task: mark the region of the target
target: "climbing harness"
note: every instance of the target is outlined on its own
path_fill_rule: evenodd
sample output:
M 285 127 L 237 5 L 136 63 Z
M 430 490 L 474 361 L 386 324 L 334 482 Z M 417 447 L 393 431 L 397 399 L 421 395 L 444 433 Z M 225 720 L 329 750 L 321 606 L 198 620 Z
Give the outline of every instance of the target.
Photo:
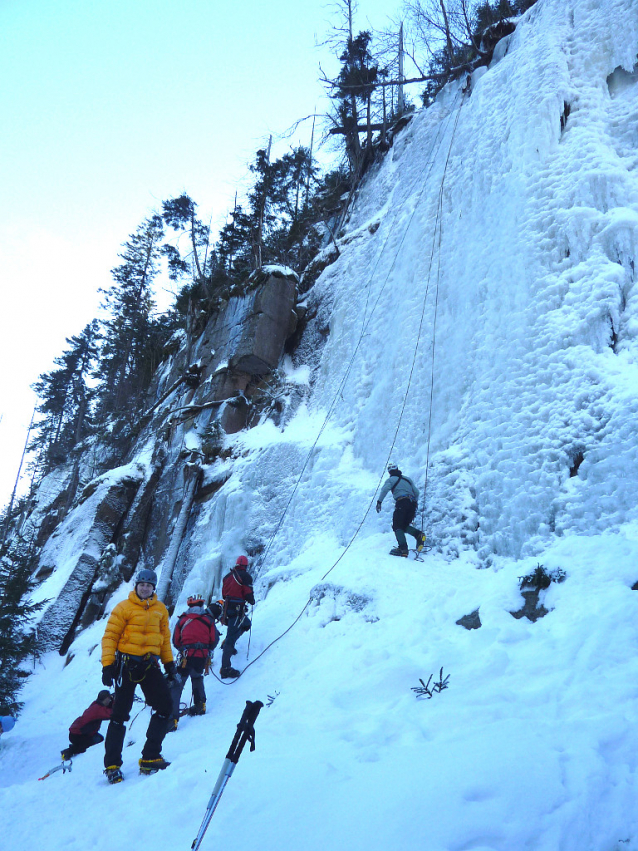
M 128 675 L 128 678 L 131 683 L 139 684 L 143 681 L 149 669 L 154 665 L 158 665 L 157 658 L 154 654 L 148 653 L 140 657 L 127 654 L 123 654 L 118 651 L 117 656 L 118 658 L 116 663 L 119 667 L 118 669 L 119 673 L 116 684 L 121 685 L 125 670 Z

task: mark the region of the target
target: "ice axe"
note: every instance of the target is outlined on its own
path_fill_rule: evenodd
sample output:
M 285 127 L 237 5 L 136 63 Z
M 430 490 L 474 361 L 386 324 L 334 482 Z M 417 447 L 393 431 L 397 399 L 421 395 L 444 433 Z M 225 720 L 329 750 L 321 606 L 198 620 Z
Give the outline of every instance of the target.
M 206 812 L 196 837 L 191 846 L 192 851 L 199 849 L 203 838 L 227 783 L 231 776 L 247 741 L 250 742 L 250 751 L 255 751 L 255 737 L 254 724 L 263 705 L 262 701 L 247 701 L 245 708 L 228 752 L 223 764 L 215 786 L 207 806 Z

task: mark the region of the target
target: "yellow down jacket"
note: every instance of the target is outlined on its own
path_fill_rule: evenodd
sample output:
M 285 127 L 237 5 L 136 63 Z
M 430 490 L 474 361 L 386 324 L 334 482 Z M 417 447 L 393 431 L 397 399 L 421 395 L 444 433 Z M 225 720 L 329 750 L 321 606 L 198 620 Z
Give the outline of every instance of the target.
M 109 617 L 102 641 L 102 666 L 110 665 L 114 662 L 116 652 L 138 656 L 143 656 L 148 653 L 158 655 L 163 663 L 173 661 L 170 637 L 168 608 L 154 594 L 147 600 L 140 599 L 135 592 L 131 591 L 127 599 L 117 604 Z

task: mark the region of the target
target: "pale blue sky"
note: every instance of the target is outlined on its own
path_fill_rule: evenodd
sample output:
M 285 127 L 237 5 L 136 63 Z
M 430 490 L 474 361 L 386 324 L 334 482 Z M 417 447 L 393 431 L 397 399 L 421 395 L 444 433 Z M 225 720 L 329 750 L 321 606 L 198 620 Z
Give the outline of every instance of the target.
M 0 383 L 0 504 L 8 499 L 35 398 L 29 386 L 63 349 L 65 337 L 78 332 L 97 313 L 99 287 L 108 287 L 121 244 L 161 200 L 186 191 L 200 204 L 200 213 L 217 224 L 223 221 L 239 182 L 247 183 L 247 163 L 271 133 L 279 134 L 322 102 L 317 65 L 331 66 L 326 52 L 314 48 L 327 32 L 332 8 L 320 0 L 217 2 L 205 0 L 0 0 L 0 112 L 1 130 L 0 281 L 2 296 L 0 347 L 3 368 Z M 370 0 L 359 5 L 357 29 L 386 26 L 400 0 Z M 311 125 L 301 126 L 298 140 L 308 144 Z

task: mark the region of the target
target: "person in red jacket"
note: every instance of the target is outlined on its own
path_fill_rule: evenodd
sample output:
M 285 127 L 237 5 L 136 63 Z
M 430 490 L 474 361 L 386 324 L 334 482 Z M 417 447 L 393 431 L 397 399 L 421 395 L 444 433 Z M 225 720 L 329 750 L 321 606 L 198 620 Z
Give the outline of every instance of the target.
M 76 755 L 84 752 L 90 747 L 104 741 L 104 737 L 99 732 L 102 721 L 110 719 L 112 714 L 113 694 L 105 689 L 99 692 L 96 700 L 92 702 L 82 715 L 75 719 L 69 729 L 69 746 L 61 752 L 62 759 L 67 760 Z
M 242 633 L 249 630 L 251 626 L 251 621 L 246 615 L 246 604 L 255 605 L 252 576 L 248 573 L 248 558 L 243 555 L 238 557 L 235 565 L 223 579 L 222 594 L 224 601 L 224 610 L 222 618 L 222 623 L 227 626 L 227 633 L 222 645 L 222 663 L 220 673 L 222 679 L 240 677 L 240 672 L 231 666 L 231 657 L 236 653 L 235 644 Z
M 176 677 L 171 686 L 171 694 L 173 702 L 173 713 L 169 721 L 168 731 L 177 730 L 180 700 L 183 689 L 190 676 L 194 703 L 188 713 L 192 715 L 204 715 L 206 710 L 206 696 L 204 684 L 204 674 L 210 663 L 210 657 L 219 640 L 219 634 L 215 625 L 215 617 L 205 606 L 204 594 L 196 593 L 187 598 L 188 610 L 180 615 L 173 632 L 173 644 L 180 652 L 180 658 L 177 667 Z

